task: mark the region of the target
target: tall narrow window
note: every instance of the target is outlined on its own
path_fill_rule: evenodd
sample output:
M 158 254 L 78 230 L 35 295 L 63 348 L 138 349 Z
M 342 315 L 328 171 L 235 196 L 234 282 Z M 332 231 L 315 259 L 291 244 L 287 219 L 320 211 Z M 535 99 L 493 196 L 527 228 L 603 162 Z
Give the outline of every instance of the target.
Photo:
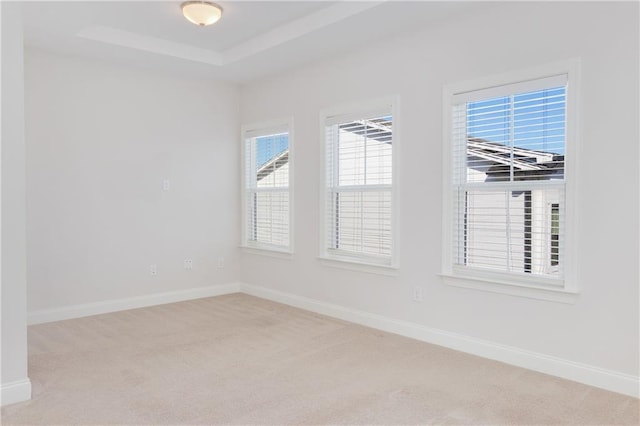
M 249 247 L 282 251 L 290 251 L 291 243 L 291 209 L 290 174 L 292 157 L 290 149 L 291 141 L 289 127 L 283 124 L 282 126 L 271 126 L 243 131 L 244 139 L 244 215 L 245 219 L 244 228 L 244 245 Z
M 371 113 L 336 115 L 327 117 L 325 121 L 326 186 L 325 191 L 325 255 L 342 260 L 385 265 L 393 265 L 393 259 L 393 122 L 391 105 Z
M 563 286 L 564 270 L 565 188 L 565 152 L 567 136 L 567 74 L 560 75 L 466 91 L 452 95 L 452 166 L 451 187 L 453 204 L 452 219 L 452 262 L 454 271 L 470 274 L 485 272 L 503 274 L 513 277 L 541 279 L 548 285 Z

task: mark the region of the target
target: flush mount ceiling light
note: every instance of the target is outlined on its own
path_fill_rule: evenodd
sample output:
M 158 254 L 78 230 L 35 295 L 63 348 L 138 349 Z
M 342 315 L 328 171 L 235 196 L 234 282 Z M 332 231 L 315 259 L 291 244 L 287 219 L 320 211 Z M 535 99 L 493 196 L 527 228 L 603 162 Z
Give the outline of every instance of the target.
M 183 14 L 187 20 L 199 26 L 205 26 L 210 25 L 218 21 L 222 14 L 222 8 L 214 3 L 203 1 L 188 1 L 181 4 Z

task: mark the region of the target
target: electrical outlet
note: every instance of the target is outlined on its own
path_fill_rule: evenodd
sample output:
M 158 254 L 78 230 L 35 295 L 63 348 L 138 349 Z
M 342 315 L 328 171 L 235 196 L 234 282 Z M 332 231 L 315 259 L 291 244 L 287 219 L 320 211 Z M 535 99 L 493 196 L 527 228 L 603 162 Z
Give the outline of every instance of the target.
M 413 287 L 413 300 L 416 302 L 422 302 L 423 300 L 423 289 L 419 287 Z
M 185 270 L 189 270 L 193 269 L 193 260 L 191 259 L 185 259 L 183 263 L 183 267 Z
M 168 179 L 164 179 L 166 180 L 163 180 L 163 190 L 165 191 L 169 191 L 170 189 L 170 181 Z
M 218 268 L 220 269 L 224 268 L 224 257 L 219 257 L 218 260 Z
M 157 275 L 157 265 L 153 264 L 151 264 L 149 269 L 150 275 L 155 276 Z

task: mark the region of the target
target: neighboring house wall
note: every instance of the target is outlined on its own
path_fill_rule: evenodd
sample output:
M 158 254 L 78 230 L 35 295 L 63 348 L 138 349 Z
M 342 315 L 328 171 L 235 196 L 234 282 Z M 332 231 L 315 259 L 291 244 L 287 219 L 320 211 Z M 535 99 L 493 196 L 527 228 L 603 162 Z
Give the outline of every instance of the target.
M 327 229 L 329 239 L 333 238 L 334 248 L 345 250 L 354 251 L 376 256 L 391 256 L 391 191 L 369 191 L 367 192 L 343 192 L 339 194 L 334 194 L 329 208 L 339 210 L 339 219 L 334 228 Z
M 261 188 L 280 187 L 288 185 L 289 173 L 289 165 L 288 161 L 282 165 L 278 167 L 273 167 L 274 171 L 267 172 L 267 174 L 263 177 L 257 181 L 257 187 Z M 266 165 L 270 166 L 271 164 Z
M 337 155 L 339 156 L 338 181 L 340 185 L 363 185 L 392 184 L 392 147 L 391 143 L 381 142 L 371 138 L 367 139 L 363 137 L 348 131 L 339 130 L 339 147 Z
M 467 234 L 466 249 L 466 265 L 487 268 L 508 269 L 514 272 L 525 272 L 525 252 L 527 261 L 530 265 L 530 272 L 536 274 L 546 274 L 559 270 L 551 265 L 552 218 L 551 211 L 552 205 L 560 205 L 559 193 L 541 190 L 510 192 L 484 191 L 468 196 L 467 200 L 468 206 L 466 229 Z M 530 229 L 525 229 L 525 217 L 528 213 L 531 223 Z M 511 257 L 501 259 L 497 251 L 503 253 L 511 252 Z M 526 243 L 528 247 L 525 251 L 525 233 L 531 233 Z M 505 212 L 509 212 L 509 220 L 505 221 Z M 529 204 L 529 213 L 525 209 L 525 204 Z
M 337 212 L 338 223 L 327 223 L 328 241 L 335 248 L 377 256 L 391 256 L 391 202 L 392 195 L 390 189 L 380 189 L 373 191 L 363 191 L 332 193 L 327 197 L 329 211 Z M 371 138 L 366 139 L 362 136 L 340 129 L 339 139 L 337 180 L 340 186 L 359 185 L 388 185 L 392 183 L 392 143 L 382 142 Z
M 248 206 L 254 205 L 253 227 L 254 239 L 262 243 L 278 246 L 289 246 L 289 190 L 275 192 L 271 191 L 252 194 L 255 200 L 249 200 Z M 274 160 L 266 164 L 262 169 L 272 170 L 260 173 L 261 177 L 257 182 L 257 188 L 268 188 L 288 186 L 289 176 L 288 152 L 285 161 Z
M 261 243 L 285 247 L 289 245 L 289 194 L 286 190 L 281 192 L 259 192 L 254 194 L 255 200 L 254 239 Z
M 457 231 L 466 234 L 466 240 L 462 239 L 464 246 L 459 248 L 458 262 L 467 266 L 503 270 L 507 269 L 513 272 L 529 272 L 535 274 L 548 274 L 561 269 L 551 264 L 552 217 L 551 212 L 552 205 L 560 205 L 560 194 L 553 190 L 512 191 L 482 191 L 470 192 L 466 198 L 467 210 L 459 213 L 456 224 L 462 228 Z M 467 168 L 467 178 L 469 182 L 489 182 L 493 179 L 487 171 L 498 164 L 491 161 L 480 161 L 475 157 L 469 155 L 469 163 L 475 166 Z M 536 159 L 533 151 L 532 160 Z M 504 256 L 508 252 L 511 256 Z
M 504 270 L 508 268 L 512 271 L 523 272 L 524 268 L 524 203 L 525 197 L 524 193 L 512 194 L 502 191 L 480 191 L 467 196 L 466 230 L 467 234 L 466 245 L 466 264 L 472 267 L 493 268 Z M 510 211 L 510 220 L 507 225 L 505 218 L 506 211 Z M 510 250 L 511 256 L 501 256 L 500 253 L 506 253 Z

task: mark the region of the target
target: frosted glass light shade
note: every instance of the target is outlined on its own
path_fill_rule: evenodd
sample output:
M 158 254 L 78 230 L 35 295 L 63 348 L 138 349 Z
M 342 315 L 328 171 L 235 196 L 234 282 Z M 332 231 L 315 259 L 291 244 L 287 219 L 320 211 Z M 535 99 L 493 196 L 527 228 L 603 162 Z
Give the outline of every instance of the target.
M 222 14 L 222 8 L 214 3 L 201 1 L 187 1 L 182 4 L 182 11 L 186 19 L 195 24 L 201 26 L 211 25 L 219 20 Z

